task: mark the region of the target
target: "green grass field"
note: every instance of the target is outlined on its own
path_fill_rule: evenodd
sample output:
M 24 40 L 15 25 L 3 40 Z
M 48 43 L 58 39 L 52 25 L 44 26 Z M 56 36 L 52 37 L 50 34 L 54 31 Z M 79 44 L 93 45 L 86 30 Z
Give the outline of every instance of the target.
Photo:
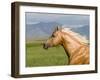
M 36 41 L 38 42 L 26 43 L 26 67 L 30 67 L 43 66 L 52 66 L 63 65 L 67 65 L 68 62 L 68 58 L 64 50 L 61 46 L 49 48 L 48 50 L 43 49 L 43 44 L 42 46 L 41 41 Z

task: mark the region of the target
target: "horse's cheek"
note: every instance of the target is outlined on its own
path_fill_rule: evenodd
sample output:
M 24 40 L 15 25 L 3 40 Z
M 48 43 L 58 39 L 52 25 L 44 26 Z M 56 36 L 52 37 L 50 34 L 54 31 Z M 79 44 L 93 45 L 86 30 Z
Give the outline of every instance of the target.
M 59 45 L 60 41 L 57 37 L 56 40 L 54 42 L 55 45 Z

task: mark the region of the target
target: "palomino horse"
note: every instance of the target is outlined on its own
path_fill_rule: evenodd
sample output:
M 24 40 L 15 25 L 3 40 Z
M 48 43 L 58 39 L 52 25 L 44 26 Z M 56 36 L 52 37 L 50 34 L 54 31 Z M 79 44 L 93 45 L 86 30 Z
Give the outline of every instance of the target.
M 77 33 L 75 32 L 74 32 L 70 29 L 66 28 L 58 29 L 58 26 L 57 28 L 53 33 L 51 37 L 44 43 L 43 47 L 46 49 L 50 48 L 48 47 L 53 47 L 59 45 L 61 45 L 64 49 L 69 58 L 69 63 L 68 64 L 72 65 L 76 64 L 74 65 L 81 64 L 89 64 L 89 44 L 85 43 L 88 41 Z

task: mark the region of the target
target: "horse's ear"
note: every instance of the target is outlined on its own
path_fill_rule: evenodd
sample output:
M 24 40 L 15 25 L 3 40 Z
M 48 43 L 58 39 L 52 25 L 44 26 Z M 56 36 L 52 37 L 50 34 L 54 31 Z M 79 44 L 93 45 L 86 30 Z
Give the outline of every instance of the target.
M 61 26 L 57 26 L 57 29 L 55 30 L 61 30 L 63 28 Z
M 61 30 L 60 29 L 60 27 L 58 25 L 55 29 L 55 31 Z
M 54 32 L 59 30 L 58 26 L 57 26 L 54 31 Z
M 59 30 L 59 26 L 57 26 L 56 30 L 58 31 Z

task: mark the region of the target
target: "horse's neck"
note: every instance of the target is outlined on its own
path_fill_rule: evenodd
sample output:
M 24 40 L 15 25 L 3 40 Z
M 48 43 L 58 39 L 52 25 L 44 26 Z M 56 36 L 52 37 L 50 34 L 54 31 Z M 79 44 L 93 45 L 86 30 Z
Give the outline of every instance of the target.
M 77 49 L 82 45 L 76 41 L 75 41 L 68 36 L 66 36 L 68 35 L 64 36 L 64 41 L 62 45 L 67 53 L 68 53 L 69 56 L 72 56 L 74 51 L 76 51 L 76 49 Z

